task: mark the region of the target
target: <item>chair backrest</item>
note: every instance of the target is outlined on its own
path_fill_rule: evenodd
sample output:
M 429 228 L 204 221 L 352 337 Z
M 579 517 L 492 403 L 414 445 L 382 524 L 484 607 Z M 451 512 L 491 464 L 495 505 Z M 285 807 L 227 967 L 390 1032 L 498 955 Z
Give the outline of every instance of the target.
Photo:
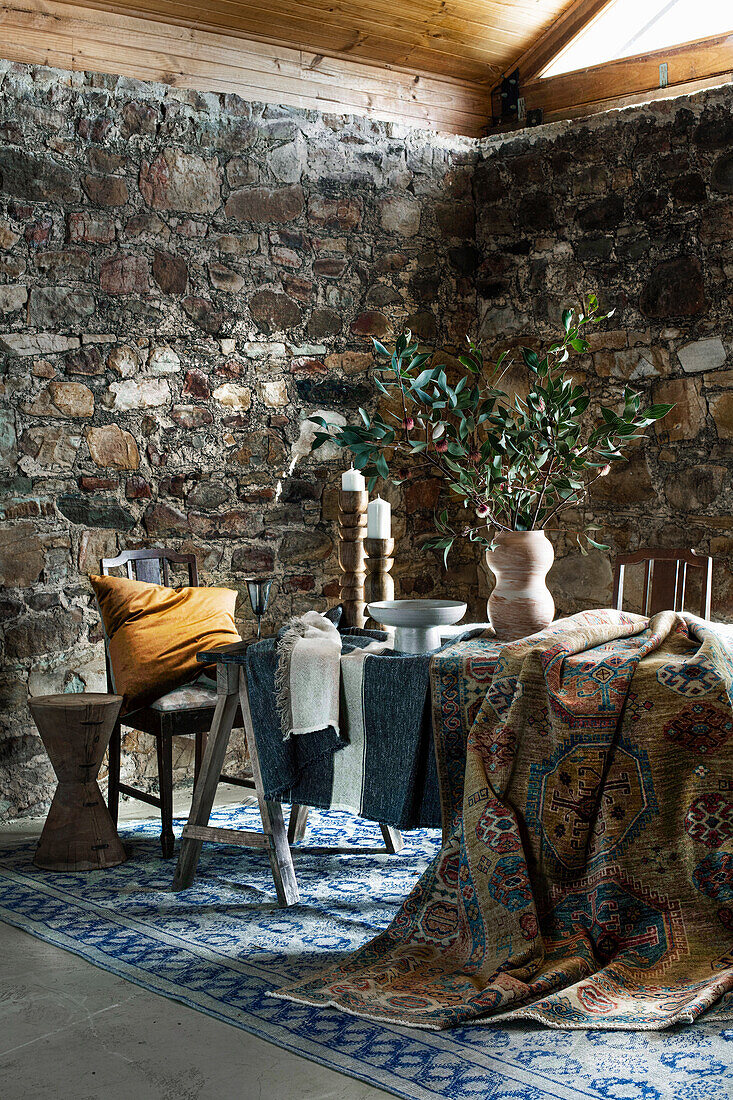
M 634 552 L 617 556 L 614 565 L 613 607 L 622 610 L 625 570 L 626 565 L 645 563 L 642 597 L 643 604 L 641 614 L 652 615 L 663 610 L 684 611 L 688 567 L 699 570 L 701 591 L 700 616 L 709 620 L 711 613 L 712 578 L 713 557 L 700 555 L 693 549 L 669 550 L 657 550 L 641 549 Z
M 198 588 L 199 582 L 196 556 L 192 554 L 183 554 L 164 548 L 152 548 L 148 549 L 122 551 L 116 557 L 100 559 L 100 573 L 107 577 L 115 568 L 124 567 L 129 579 L 156 584 L 170 585 L 170 564 L 186 565 L 188 569 L 189 586 Z M 108 640 L 105 631 L 105 657 L 108 691 L 114 691 L 114 679 L 109 654 Z
M 170 564 L 188 565 L 189 586 L 198 588 L 199 584 L 196 556 L 192 554 L 183 554 L 164 548 L 147 549 L 123 551 L 115 557 L 101 559 L 100 566 L 102 575 L 108 576 L 116 568 L 124 566 L 129 579 L 170 586 Z

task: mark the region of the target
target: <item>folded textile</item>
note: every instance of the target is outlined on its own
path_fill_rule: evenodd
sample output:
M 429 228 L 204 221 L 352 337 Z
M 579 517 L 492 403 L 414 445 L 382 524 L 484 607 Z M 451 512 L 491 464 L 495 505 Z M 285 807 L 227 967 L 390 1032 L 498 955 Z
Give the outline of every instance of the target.
M 292 735 L 303 735 L 331 728 L 338 736 L 339 730 L 339 713 L 341 637 L 336 626 L 320 613 L 312 611 L 289 621 L 278 642 L 278 664 L 275 681 L 278 712 L 286 741 Z
M 527 1018 L 558 1028 L 659 1029 L 707 1015 L 728 1020 L 733 1014 L 733 659 L 728 633 L 688 616 L 665 611 L 649 620 L 618 611 L 588 611 L 551 625 L 546 631 L 504 646 L 497 661 L 490 638 L 464 641 L 432 657 L 433 717 L 443 805 L 444 845 L 386 931 L 339 964 L 276 995 L 402 1025 L 433 1028 Z
M 367 652 L 361 660 L 351 660 L 353 655 L 388 636 L 383 632 L 347 628 L 342 631 L 342 692 L 339 736 L 331 729 L 283 740 L 275 704 L 274 681 L 278 655 L 272 638 L 249 647 L 246 666 L 255 739 L 257 743 L 266 798 L 326 809 L 340 809 L 402 829 L 441 826 L 440 794 L 433 738 L 429 685 L 431 654 L 401 654 L 388 650 Z
M 247 652 L 246 668 L 253 724 L 266 799 L 274 801 L 291 801 L 328 808 L 330 803 L 323 795 L 326 789 L 330 792 L 333 770 L 332 758 L 347 746 L 347 741 L 330 726 L 303 736 L 284 738 L 284 732 L 277 706 L 275 683 L 279 663 L 278 643 L 285 630 L 277 638 L 266 638 L 250 646 Z M 342 631 L 342 654 L 387 638 L 385 632 L 347 628 Z M 303 793 L 303 785 L 316 795 L 314 802 L 295 796 Z

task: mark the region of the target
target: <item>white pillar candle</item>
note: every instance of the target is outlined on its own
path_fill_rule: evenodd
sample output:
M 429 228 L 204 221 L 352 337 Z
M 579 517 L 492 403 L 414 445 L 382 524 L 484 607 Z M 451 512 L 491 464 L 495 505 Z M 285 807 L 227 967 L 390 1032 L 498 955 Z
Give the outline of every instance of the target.
M 357 471 L 353 466 L 342 473 L 341 484 L 342 491 L 364 491 L 366 487 L 365 479 L 362 473 Z
M 367 537 L 371 539 L 387 539 L 391 537 L 391 504 L 379 497 L 369 502 L 367 510 Z

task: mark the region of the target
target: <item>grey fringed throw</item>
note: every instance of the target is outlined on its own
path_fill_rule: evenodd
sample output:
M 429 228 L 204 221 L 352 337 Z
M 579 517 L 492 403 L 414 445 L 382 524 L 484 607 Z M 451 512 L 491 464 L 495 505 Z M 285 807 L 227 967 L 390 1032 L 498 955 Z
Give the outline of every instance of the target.
M 339 709 L 341 637 L 335 625 L 318 612 L 313 611 L 290 620 L 278 644 L 278 662 L 275 682 L 278 712 L 286 741 L 290 736 L 316 732 L 331 728 L 339 734 Z

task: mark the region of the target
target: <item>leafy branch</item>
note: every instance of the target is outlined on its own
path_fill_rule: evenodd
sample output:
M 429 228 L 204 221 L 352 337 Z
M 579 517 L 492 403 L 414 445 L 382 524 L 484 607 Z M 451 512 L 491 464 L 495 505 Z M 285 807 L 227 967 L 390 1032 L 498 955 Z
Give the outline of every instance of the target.
M 313 450 L 330 441 L 352 452 L 354 466 L 365 474 L 370 491 L 380 477 L 399 485 L 403 479 L 389 469 L 408 462 L 414 469 L 430 470 L 440 478 L 453 500 L 462 502 L 467 516 L 459 528 L 451 522 L 447 508 L 435 517 L 438 535 L 425 544 L 443 551 L 445 559 L 459 536 L 491 550 L 496 532 L 544 529 L 565 510 L 584 502 L 594 482 L 609 473 L 613 463 L 625 460 L 624 449 L 674 406 L 662 404 L 641 408 L 641 394 L 626 386 L 621 412 L 601 406 L 599 423 L 589 427 L 585 414 L 591 401 L 588 391 L 569 376 L 566 365 L 571 355 L 589 351 L 585 327 L 603 322 L 614 313 L 600 314 L 596 295 L 589 295 L 582 305 L 563 311 L 561 336 L 540 352 L 520 347 L 521 360 L 532 376 L 526 399 L 499 387 L 506 373 L 517 361 L 504 351 L 493 364 L 486 362 L 480 347 L 470 340 L 459 361 L 466 372 L 454 384 L 445 365 L 432 365 L 433 353 L 421 351 L 409 331 L 400 335 L 391 354 L 378 340 L 373 341 L 376 354 L 389 363 L 374 370 L 374 385 L 394 411 L 371 413 L 360 407 L 358 423 L 341 427 L 328 424 L 321 416 L 309 418 L 321 428 L 315 434 Z M 587 523 L 578 537 L 580 548 L 607 548 L 592 537 L 597 525 Z

